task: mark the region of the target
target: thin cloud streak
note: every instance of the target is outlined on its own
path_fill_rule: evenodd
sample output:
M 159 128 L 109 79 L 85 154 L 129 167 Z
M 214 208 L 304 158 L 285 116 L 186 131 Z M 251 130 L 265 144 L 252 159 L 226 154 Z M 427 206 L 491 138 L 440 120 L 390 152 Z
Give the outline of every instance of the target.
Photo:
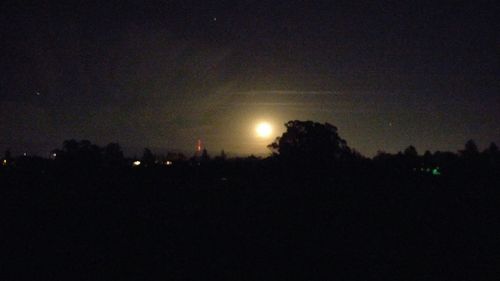
M 289 90 L 254 90 L 252 91 L 242 91 L 233 93 L 233 95 L 251 96 L 260 95 L 266 95 L 270 94 L 277 95 L 338 95 L 339 93 L 340 92 L 328 91 L 311 91 Z

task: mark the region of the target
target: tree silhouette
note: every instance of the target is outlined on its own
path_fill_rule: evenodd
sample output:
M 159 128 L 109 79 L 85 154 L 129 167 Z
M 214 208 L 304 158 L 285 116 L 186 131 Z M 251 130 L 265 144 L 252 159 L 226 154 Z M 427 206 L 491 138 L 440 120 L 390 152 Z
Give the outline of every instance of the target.
M 201 161 L 204 162 L 206 162 L 210 160 L 210 155 L 209 157 L 208 153 L 206 149 L 203 149 L 201 157 Z
M 221 160 L 226 160 L 227 158 L 227 156 L 224 150 L 221 150 L 221 151 L 219 156 Z
M 103 155 L 105 165 L 110 166 L 120 166 L 124 161 L 124 155 L 122 150 L 119 144 L 117 143 L 109 143 L 103 150 L 104 154 Z
M 491 155 L 498 155 L 499 151 L 499 149 L 497 145 L 493 142 L 491 142 L 489 147 L 485 150 L 485 153 Z
M 64 140 L 62 149 L 56 149 L 51 152 L 56 155 L 55 159 L 62 167 L 72 169 L 80 169 L 83 171 L 94 170 L 102 165 L 102 152 L 100 147 L 94 144 L 87 140 L 77 141 L 73 139 L 69 140 Z
M 347 146 L 347 142 L 338 135 L 336 127 L 328 123 L 323 124 L 315 122 L 294 120 L 285 123 L 286 131 L 281 137 L 277 137 L 275 141 L 267 146 L 274 154 L 287 161 L 309 163 L 326 164 L 343 159 L 352 158 L 352 150 Z
M 413 145 L 408 146 L 404 151 L 403 154 L 407 157 L 415 158 L 418 157 L 418 153 L 416 149 Z
M 153 166 L 155 163 L 156 158 L 155 156 L 149 148 L 145 148 L 143 152 L 143 155 L 141 159 L 142 163 L 147 167 Z
M 63 150 L 62 150 L 65 154 L 67 156 L 75 156 L 75 158 L 79 150 L 79 145 L 77 141 L 73 139 L 69 140 L 65 140 L 63 143 Z
M 93 145 L 89 140 L 83 140 L 79 142 L 73 139 L 69 140 L 65 140 L 63 143 L 63 149 L 61 150 L 56 149 L 52 152 L 56 152 L 58 159 L 66 161 L 97 161 L 100 157 L 100 149 L 97 145 Z
M 96 145 L 87 140 L 83 140 L 77 145 L 79 145 L 78 152 L 78 158 L 86 163 L 93 165 L 97 165 L 101 164 L 102 158 L 101 149 Z
M 478 154 L 479 156 L 479 150 L 475 142 L 471 139 L 472 140 L 468 140 L 465 145 L 465 149 L 460 151 L 461 156 L 465 158 L 469 158 L 476 157 Z
M 483 153 L 483 154 L 491 167 L 496 167 L 499 165 L 500 161 L 500 154 L 498 146 L 493 142 L 489 144 L 489 146 Z
M 220 154 L 213 159 L 216 161 L 221 162 L 226 160 L 227 158 L 227 156 L 224 150 L 221 150 Z
M 409 145 L 404 151 L 402 155 L 403 156 L 403 160 L 406 166 L 406 168 L 415 168 L 419 163 L 419 157 L 418 153 L 416 149 L 413 145 Z

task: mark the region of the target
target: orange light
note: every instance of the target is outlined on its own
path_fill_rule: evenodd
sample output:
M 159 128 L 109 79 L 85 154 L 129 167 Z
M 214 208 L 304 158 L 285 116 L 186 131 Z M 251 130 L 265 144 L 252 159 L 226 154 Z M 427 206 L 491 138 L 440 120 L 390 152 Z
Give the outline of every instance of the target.
M 201 141 L 202 140 L 198 140 L 197 145 L 197 151 L 200 152 L 201 152 L 201 146 L 202 148 Z

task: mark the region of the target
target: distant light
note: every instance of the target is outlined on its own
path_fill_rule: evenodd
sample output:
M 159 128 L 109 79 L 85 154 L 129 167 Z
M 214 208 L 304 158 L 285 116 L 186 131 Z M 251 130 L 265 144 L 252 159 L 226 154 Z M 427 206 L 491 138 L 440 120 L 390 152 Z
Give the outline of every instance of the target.
M 58 155 L 55 153 L 53 153 L 52 156 L 55 157 Z
M 197 152 L 201 152 L 202 144 L 200 139 L 198 139 L 197 143 L 197 147 L 196 148 Z
M 167 161 L 169 160 L 165 161 L 165 165 L 169 166 L 173 164 L 173 162 L 171 161 Z
M 141 162 L 139 161 L 135 161 L 131 164 L 133 164 L 133 166 L 137 166 L 141 165 Z
M 432 170 L 432 175 L 437 176 L 441 175 L 441 171 L 440 173 L 439 167 L 437 167 Z
M 213 21 L 217 21 L 217 18 L 215 17 L 214 16 Z
M 27 152 L 26 152 L 22 154 L 24 155 L 22 156 L 27 156 Z
M 7 165 L 7 161 L 5 158 L 2 162 L 2 165 L 5 166 Z

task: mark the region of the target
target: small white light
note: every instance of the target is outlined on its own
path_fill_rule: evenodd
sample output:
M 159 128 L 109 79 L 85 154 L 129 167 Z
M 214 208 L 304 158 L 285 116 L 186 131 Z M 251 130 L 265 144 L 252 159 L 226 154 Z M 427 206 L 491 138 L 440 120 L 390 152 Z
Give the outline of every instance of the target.
M 138 166 L 142 163 L 139 161 L 135 161 L 131 164 L 133 164 L 133 166 Z
M 173 164 L 173 162 L 171 161 L 167 161 L 169 160 L 165 161 L 165 165 L 169 166 Z

